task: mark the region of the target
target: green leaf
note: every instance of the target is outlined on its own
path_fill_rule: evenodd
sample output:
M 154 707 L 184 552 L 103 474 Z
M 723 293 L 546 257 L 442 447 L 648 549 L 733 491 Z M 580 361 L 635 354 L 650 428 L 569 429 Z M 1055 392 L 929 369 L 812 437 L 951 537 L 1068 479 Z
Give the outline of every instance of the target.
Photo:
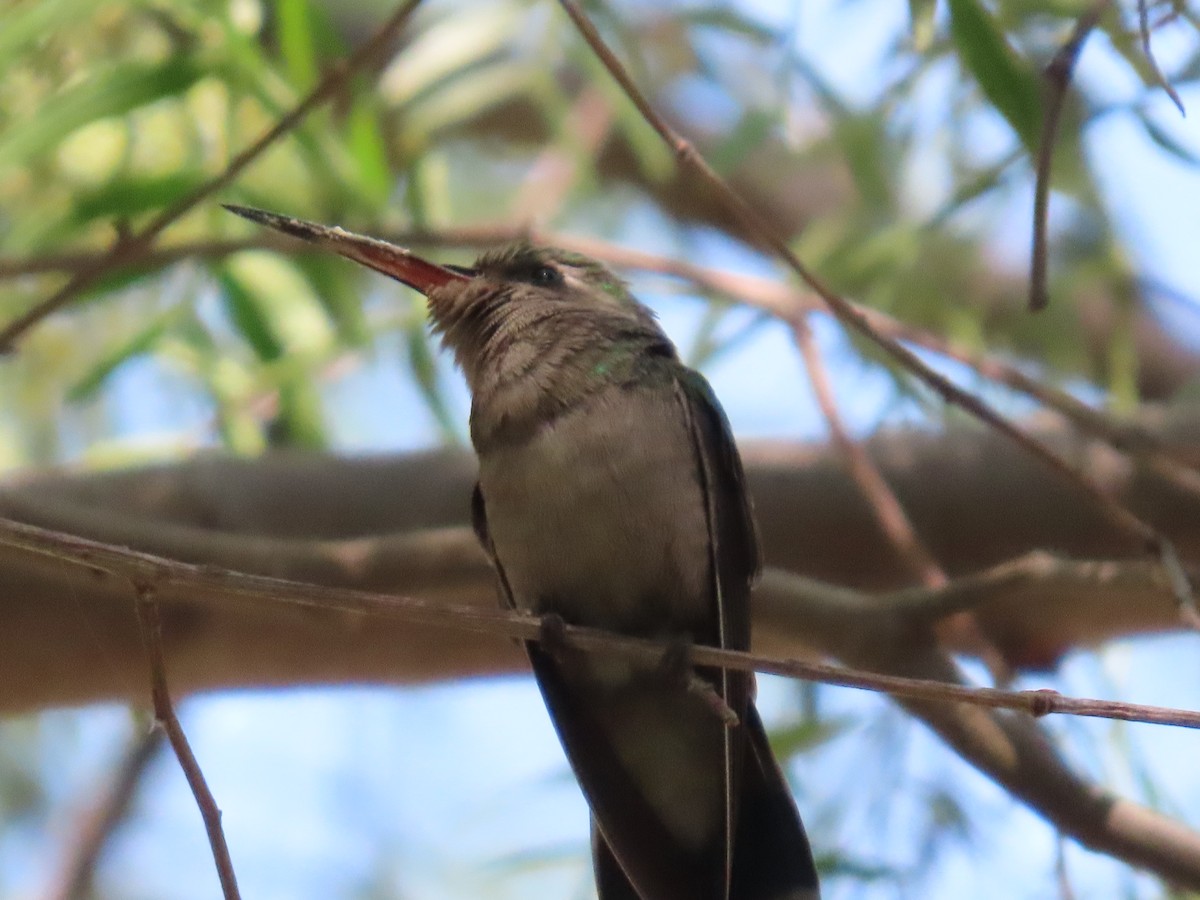
M 888 137 L 885 118 L 876 114 L 857 115 L 853 114 L 836 121 L 835 136 L 850 170 L 856 187 L 866 206 L 882 213 L 895 212 L 895 191 L 892 181 L 898 170 L 894 162 L 900 155 L 899 149 L 893 147 Z
M 161 209 L 175 200 L 198 187 L 206 178 L 197 170 L 150 177 L 136 176 L 116 178 L 98 189 L 82 192 L 76 197 L 71 217 L 72 224 L 79 226 L 100 219 L 127 219 L 144 212 Z
M 282 353 L 282 348 L 272 332 L 269 321 L 253 292 L 249 291 L 231 273 L 223 272 L 219 277 L 223 303 L 236 329 L 254 349 L 257 356 L 264 361 L 278 358 Z
M 325 313 L 310 284 L 289 261 L 275 254 L 259 251 L 247 251 L 230 257 L 221 267 L 219 279 L 223 289 L 222 296 L 231 319 L 262 361 L 275 360 L 286 354 L 320 354 L 327 350 L 332 340 L 332 331 Z
M 1030 152 L 1035 152 L 1039 142 L 1042 91 L 1039 77 L 1010 47 L 1003 32 L 990 14 L 978 0 L 948 0 L 951 36 L 964 66 L 974 77 L 985 96 L 1010 125 Z
M 66 136 L 87 123 L 111 116 L 120 115 L 165 97 L 181 94 L 205 72 L 191 56 L 176 56 L 161 64 L 121 63 L 95 74 L 77 86 L 50 99 L 30 121 L 10 125 L 0 142 L 0 171 L 22 164 L 48 153 Z
M 346 262 L 338 258 L 316 255 L 302 255 L 291 259 L 291 264 L 295 266 L 309 282 L 316 298 L 334 324 L 339 342 L 346 345 L 360 347 L 369 343 L 372 336 L 363 310 L 361 280 L 347 276 Z
M 937 7 L 937 0 L 908 0 L 910 24 L 910 30 L 913 50 L 920 54 L 926 53 L 932 45 L 935 34 L 935 19 Z
M 432 24 L 393 61 L 382 85 L 382 93 L 390 104 L 404 104 L 414 101 L 476 69 L 488 60 L 500 58 L 528 16 L 513 6 L 502 4 L 476 4 L 471 15 L 449 15 Z
M 315 45 L 313 39 L 314 25 L 310 0 L 276 0 L 275 8 L 280 52 L 292 84 L 300 90 L 309 90 L 318 80 L 318 70 Z
M 748 108 L 730 134 L 708 153 L 708 159 L 713 168 L 722 173 L 730 173 L 753 151 L 769 140 L 778 123 L 778 116 L 774 111 L 754 108 Z
M 377 202 L 382 203 L 391 195 L 393 179 L 387 156 L 387 144 L 380 125 L 378 113 L 370 96 L 364 92 L 358 94 L 348 116 L 346 124 L 348 148 L 356 166 L 357 178 L 366 194 Z
M 272 446 L 296 447 L 313 450 L 324 449 L 327 443 L 320 395 L 312 381 L 302 373 L 297 373 L 279 386 L 279 414 L 271 426 L 270 441 Z
M 761 46 L 773 48 L 778 40 L 778 35 L 773 29 L 748 17 L 737 13 L 723 5 L 713 5 L 690 10 L 682 9 L 677 13 L 682 20 L 691 26 L 711 28 L 723 34 L 736 34 L 748 39 Z
M 854 721 L 847 717 L 819 719 L 814 717 L 807 717 L 793 724 L 770 730 L 770 742 L 777 755 L 782 759 L 827 743 L 845 732 L 854 725 Z

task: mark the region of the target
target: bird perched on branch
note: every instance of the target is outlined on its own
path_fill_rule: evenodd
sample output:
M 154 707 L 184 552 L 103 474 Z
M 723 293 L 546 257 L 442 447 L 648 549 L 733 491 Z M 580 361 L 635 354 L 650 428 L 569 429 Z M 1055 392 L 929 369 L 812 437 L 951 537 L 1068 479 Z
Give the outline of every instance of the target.
M 601 900 L 799 900 L 818 896 L 816 871 L 804 830 L 753 703 L 753 675 L 736 671 L 690 667 L 686 657 L 690 642 L 745 651 L 750 641 L 749 593 L 761 560 L 740 460 L 723 411 L 704 377 L 685 366 L 652 315 L 605 266 L 580 254 L 522 244 L 484 254 L 471 268 L 437 265 L 383 241 L 244 207 L 227 207 L 248 219 L 310 241 L 398 280 L 426 295 L 433 325 L 462 368 L 473 396 L 469 431 L 481 466 L 472 505 L 475 529 L 497 572 L 501 599 L 511 608 L 567 623 L 663 641 L 666 650 L 658 663 L 579 650 L 561 639 L 527 643 L 528 657 L 557 732 L 592 811 L 595 874 Z

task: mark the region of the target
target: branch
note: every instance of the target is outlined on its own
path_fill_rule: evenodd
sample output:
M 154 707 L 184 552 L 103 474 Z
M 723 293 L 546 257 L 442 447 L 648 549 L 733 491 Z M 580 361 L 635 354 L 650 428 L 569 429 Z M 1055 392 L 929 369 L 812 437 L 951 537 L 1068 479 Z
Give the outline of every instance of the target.
M 792 607 L 788 619 L 806 638 L 819 634 L 847 658 L 870 658 L 873 668 L 892 670 L 881 674 L 705 647 L 692 649 L 696 664 L 762 671 L 890 692 L 941 734 L 967 758 L 1080 840 L 1183 884 L 1200 886 L 1200 836 L 1158 815 L 1104 795 L 1072 776 L 1026 718 L 995 718 L 986 708 L 1016 709 L 1035 715 L 1063 712 L 1200 727 L 1200 713 L 1065 697 L 1041 691 L 1013 692 L 971 688 L 952 683 L 958 676 L 923 625 L 871 610 L 869 598 L 771 571 L 755 601 Z M 192 605 L 211 613 L 235 600 L 244 609 L 282 603 L 302 609 L 472 630 L 494 641 L 501 636 L 536 641 L 543 631 L 539 618 L 499 610 L 297 583 L 179 562 L 11 521 L 0 521 L 0 543 L 50 558 L 60 570 L 64 563 L 138 584 L 170 604 L 180 589 L 188 589 Z M 569 626 L 564 637 L 580 649 L 660 659 L 665 645 Z M 160 666 L 155 662 L 158 715 L 167 717 Z M 157 628 L 150 619 L 151 647 L 156 645 Z M 323 626 L 323 646 L 328 653 L 330 632 Z M 141 615 L 158 611 L 141 600 Z
M 141 582 L 135 582 L 137 595 L 136 605 L 138 618 L 146 643 L 150 666 L 151 690 L 156 727 L 163 729 L 191 789 L 204 823 L 225 900 L 239 900 L 240 896 L 228 848 L 221 825 L 221 813 L 209 788 L 175 712 L 167 683 L 162 645 L 162 627 L 154 587 Z
M 1180 886 L 1197 884 L 1200 876 L 1200 835 L 1164 816 L 1096 788 L 1071 771 L 1030 718 L 992 715 L 980 707 L 901 699 L 900 704 L 923 721 L 962 756 L 1065 833 L 1089 847 L 1151 871 Z M 837 652 L 844 660 L 912 677 L 960 682 L 962 676 L 952 662 L 935 645 L 929 633 L 904 627 L 896 618 L 863 616 L 854 628 L 825 629 L 825 636 L 837 640 Z M 771 618 L 782 614 L 796 630 L 814 625 L 812 617 L 797 618 L 787 610 L 804 586 L 792 584 L 792 576 L 773 574 L 769 580 L 782 582 L 755 597 L 760 606 L 772 604 Z
M 864 500 L 870 505 L 878 525 L 896 556 L 909 570 L 913 579 L 927 588 L 943 588 L 949 579 L 916 531 L 895 494 L 863 446 L 851 437 L 841 418 L 830 379 L 811 330 L 803 314 L 792 319 L 794 337 L 806 369 L 811 386 L 835 447 Z M 984 637 L 970 612 L 952 616 L 942 623 L 941 629 L 947 639 L 961 647 L 968 646 L 987 663 L 995 681 L 1001 683 L 1011 680 L 1012 673 L 1000 654 Z
M 915 580 L 929 587 L 942 587 L 948 580 L 946 575 L 914 529 L 898 499 L 862 446 L 851 438 L 841 418 L 831 383 L 810 328 L 801 316 L 793 321 L 793 333 L 818 405 L 825 420 L 833 443 L 862 495 L 872 508 L 879 526 L 898 557 L 910 570 Z
M 0 544 L 129 580 L 138 586 L 138 615 L 149 647 L 156 714 L 178 754 L 203 810 L 211 806 L 213 823 L 219 822 L 219 815 L 175 717 L 166 684 L 157 596 L 163 589 L 185 587 L 204 595 L 210 603 L 239 599 L 390 618 L 418 624 L 443 625 L 522 641 L 539 640 L 546 630 L 543 618 L 497 608 L 487 609 L 408 597 L 324 586 L 238 572 L 213 566 L 198 566 L 0 518 Z M 1059 713 L 1200 728 L 1200 712 L 1107 701 L 1064 697 L 1049 691 L 1009 691 L 967 687 L 854 671 L 839 667 L 698 645 L 689 651 L 696 665 L 773 674 L 880 692 L 913 700 L 961 702 L 985 707 L 1023 711 L 1037 717 Z M 659 659 L 671 647 L 666 642 L 634 638 L 597 629 L 566 625 L 561 633 L 574 647 L 590 652 L 615 653 L 643 661 Z M 786 592 L 790 597 L 803 596 L 814 609 L 836 607 L 841 614 L 873 616 L 859 601 L 847 603 L 842 591 L 807 581 L 797 581 Z M 776 582 L 787 576 L 776 572 Z

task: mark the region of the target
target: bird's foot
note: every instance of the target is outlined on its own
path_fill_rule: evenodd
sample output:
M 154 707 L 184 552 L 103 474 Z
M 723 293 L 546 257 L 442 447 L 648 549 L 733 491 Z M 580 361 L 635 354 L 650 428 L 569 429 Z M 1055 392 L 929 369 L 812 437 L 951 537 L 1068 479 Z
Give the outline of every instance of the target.
M 690 694 L 699 698 L 727 728 L 737 727 L 740 723 L 738 715 L 728 704 L 711 682 L 697 673 L 692 663 L 692 644 L 685 640 L 675 640 L 670 643 L 664 651 L 659 663 L 660 670 L 669 678 L 677 682 Z

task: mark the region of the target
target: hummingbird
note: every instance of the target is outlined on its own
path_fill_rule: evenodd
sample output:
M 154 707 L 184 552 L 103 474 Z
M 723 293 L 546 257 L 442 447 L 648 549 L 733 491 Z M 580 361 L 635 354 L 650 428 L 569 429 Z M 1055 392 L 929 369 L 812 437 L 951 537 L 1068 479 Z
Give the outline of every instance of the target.
M 470 434 L 480 469 L 471 504 L 474 529 L 495 570 L 502 602 L 509 608 L 560 622 L 662 641 L 666 650 L 658 663 L 580 651 L 561 639 L 525 642 L 529 661 L 568 760 L 591 810 L 593 867 L 600 900 L 810 900 L 819 896 L 817 872 L 805 831 L 754 704 L 752 673 L 689 666 L 686 650 L 692 643 L 746 651 L 750 641 L 749 593 L 761 567 L 755 522 L 739 455 L 723 410 L 705 378 L 685 365 L 653 314 L 606 265 L 578 253 L 521 243 L 484 253 L 471 267 L 435 264 L 384 241 L 264 211 L 228 205 L 239 216 L 316 244 L 391 277 L 425 295 L 433 328 L 458 362 L 471 392 Z

